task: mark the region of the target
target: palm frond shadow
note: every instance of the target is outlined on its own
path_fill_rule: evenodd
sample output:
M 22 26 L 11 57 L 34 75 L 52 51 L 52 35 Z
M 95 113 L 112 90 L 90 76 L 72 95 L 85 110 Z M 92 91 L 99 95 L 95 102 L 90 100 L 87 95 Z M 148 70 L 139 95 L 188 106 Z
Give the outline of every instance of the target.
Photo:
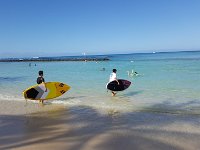
M 121 113 L 116 116 L 101 114 L 95 109 L 91 107 L 84 107 L 78 106 L 67 109 L 63 109 L 46 113 L 36 113 L 29 115 L 21 115 L 17 116 L 13 115 L 0 115 L 0 149 L 17 149 L 28 147 L 32 145 L 37 148 L 42 144 L 52 144 L 52 149 L 57 147 L 61 142 L 64 145 L 64 149 L 68 150 L 91 149 L 99 149 L 119 150 L 124 149 L 128 150 L 137 149 L 145 149 L 154 150 L 156 149 L 169 150 L 167 149 L 180 150 L 184 148 L 179 145 L 173 145 L 158 138 L 161 137 L 161 139 L 166 136 L 180 141 L 184 136 L 189 145 L 190 141 L 196 142 L 196 146 L 200 146 L 199 142 L 200 138 L 200 133 L 196 132 L 190 133 L 186 131 L 168 131 L 162 128 L 163 127 L 169 126 L 175 122 L 186 122 L 192 124 L 194 120 L 199 120 L 199 122 L 195 121 L 195 125 L 200 125 L 200 119 L 196 117 L 189 117 L 176 115 L 148 113 L 144 111 L 138 112 Z M 189 104 L 190 103 L 197 103 L 197 101 L 191 101 L 191 102 L 182 104 L 182 106 L 178 105 L 173 107 L 181 107 Z M 150 107 L 151 108 L 157 107 L 162 104 L 157 104 Z M 166 101 L 163 105 L 168 104 Z

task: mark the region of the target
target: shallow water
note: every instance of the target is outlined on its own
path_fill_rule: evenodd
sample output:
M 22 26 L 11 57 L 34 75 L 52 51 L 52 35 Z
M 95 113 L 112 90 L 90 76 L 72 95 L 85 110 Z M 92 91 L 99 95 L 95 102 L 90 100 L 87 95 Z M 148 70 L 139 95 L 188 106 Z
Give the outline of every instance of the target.
M 102 112 L 106 110 L 113 112 L 121 112 L 144 111 L 169 113 L 192 114 L 200 114 L 200 75 L 200 52 L 178 52 L 176 53 L 156 53 L 117 55 L 111 55 L 107 56 L 112 60 L 107 62 L 32 62 L 30 67 L 28 62 L 24 62 L 0 63 L 0 99 L 5 100 L 15 100 L 24 101 L 22 95 L 22 91 L 36 83 L 37 74 L 39 70 L 43 70 L 45 79 L 47 81 L 58 81 L 63 82 L 71 86 L 71 89 L 61 97 L 48 102 L 53 103 L 58 103 L 70 106 L 90 106 Z M 116 97 L 112 97 L 110 92 L 107 92 L 105 87 L 113 67 L 117 69 L 118 78 L 130 80 L 132 84 L 127 90 L 117 93 Z M 137 71 L 140 76 L 128 76 L 127 71 L 131 72 L 132 70 Z M 100 70 L 105 67 L 105 72 Z

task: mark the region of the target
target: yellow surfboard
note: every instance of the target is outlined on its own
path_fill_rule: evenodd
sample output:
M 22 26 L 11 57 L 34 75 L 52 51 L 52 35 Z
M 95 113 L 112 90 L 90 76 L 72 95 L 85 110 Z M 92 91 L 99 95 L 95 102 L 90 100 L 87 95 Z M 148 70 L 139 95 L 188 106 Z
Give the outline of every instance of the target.
M 59 82 L 46 82 L 44 86 L 44 83 L 43 83 L 29 87 L 29 88 L 23 91 L 23 95 L 25 99 L 36 100 L 47 100 L 52 99 L 58 97 L 62 95 L 70 89 L 70 88 L 71 87 L 66 84 Z M 46 89 L 45 87 L 46 85 Z

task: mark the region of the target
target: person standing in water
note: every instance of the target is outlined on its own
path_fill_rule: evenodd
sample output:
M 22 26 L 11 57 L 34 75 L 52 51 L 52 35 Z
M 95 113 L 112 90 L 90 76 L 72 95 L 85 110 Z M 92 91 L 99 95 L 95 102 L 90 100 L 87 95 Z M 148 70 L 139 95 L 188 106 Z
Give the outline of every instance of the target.
M 116 81 L 118 84 L 119 86 L 119 81 L 117 79 L 117 73 L 116 75 L 117 70 L 115 69 L 113 69 L 113 71 L 110 75 L 110 77 L 109 82 Z M 112 91 L 112 96 L 115 96 L 116 94 L 116 92 Z
M 39 75 L 37 79 L 37 84 L 44 84 L 44 89 L 45 87 L 44 92 L 47 92 L 47 89 L 45 84 L 45 80 L 43 76 L 43 71 L 39 71 L 38 73 Z M 40 100 L 40 102 L 42 102 L 43 105 L 43 101 L 45 100 Z

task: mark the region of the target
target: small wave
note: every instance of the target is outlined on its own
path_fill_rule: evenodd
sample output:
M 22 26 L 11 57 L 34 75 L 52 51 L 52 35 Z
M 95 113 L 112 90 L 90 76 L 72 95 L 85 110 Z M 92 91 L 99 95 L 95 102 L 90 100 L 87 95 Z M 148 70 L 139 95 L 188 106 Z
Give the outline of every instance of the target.
M 81 101 L 79 100 L 71 100 L 67 101 L 61 100 L 55 100 L 50 103 L 55 104 L 61 104 L 73 106 L 81 103 Z
M 130 112 L 134 109 L 130 103 L 125 102 L 122 100 L 123 101 L 119 101 L 108 99 L 100 99 L 92 97 L 88 97 L 84 98 L 77 98 L 61 100 L 55 100 L 50 103 L 55 104 L 62 104 L 69 107 L 77 106 L 90 107 L 100 112 L 100 113 L 104 113 L 117 112 L 123 113 L 124 112 Z
M 6 94 L 2 95 L 4 94 L 0 94 L 0 100 L 12 100 L 13 102 L 13 100 L 17 101 L 21 101 L 25 99 L 24 98 L 20 96 L 8 95 L 4 95 Z

